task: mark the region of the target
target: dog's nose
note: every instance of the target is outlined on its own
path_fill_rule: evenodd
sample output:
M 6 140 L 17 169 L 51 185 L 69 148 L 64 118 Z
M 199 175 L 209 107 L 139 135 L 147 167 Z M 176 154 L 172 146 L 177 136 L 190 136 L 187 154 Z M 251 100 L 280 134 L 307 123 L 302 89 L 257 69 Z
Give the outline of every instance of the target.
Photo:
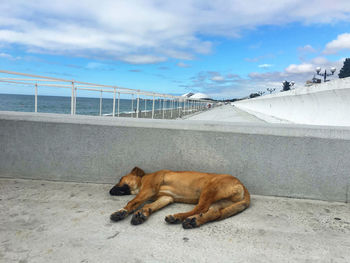
M 116 190 L 114 186 L 111 190 L 110 188 L 109 194 L 112 195 L 116 195 Z
M 122 195 L 123 194 L 121 190 L 119 189 L 121 188 L 116 187 L 112 187 L 114 188 L 110 189 L 109 194 L 112 195 Z
M 116 186 L 115 186 L 109 191 L 110 195 L 129 195 L 130 193 L 130 189 L 128 185 L 123 185 L 122 187 Z

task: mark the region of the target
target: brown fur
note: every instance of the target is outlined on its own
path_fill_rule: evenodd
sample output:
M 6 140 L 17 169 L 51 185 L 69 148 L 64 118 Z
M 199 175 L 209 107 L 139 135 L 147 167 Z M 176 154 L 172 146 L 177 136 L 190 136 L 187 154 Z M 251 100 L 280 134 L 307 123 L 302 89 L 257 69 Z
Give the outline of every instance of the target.
M 182 223 L 184 228 L 192 228 L 197 227 L 210 221 L 219 220 L 232 216 L 242 211 L 248 207 L 250 203 L 250 194 L 244 185 L 236 178 L 227 174 L 216 174 L 186 171 L 182 172 L 176 172 L 168 170 L 161 170 L 154 173 L 146 174 L 140 168 L 135 167 L 132 171 L 121 179 L 119 183 L 112 188 L 111 191 L 129 187 L 130 194 L 138 194 L 124 208 L 112 214 L 110 218 L 114 221 L 119 221 L 134 211 L 131 223 L 135 225 L 143 223 L 152 213 L 174 202 L 197 204 L 191 211 L 172 215 L 168 215 L 165 219 L 168 223 Z M 154 201 L 153 202 L 134 212 L 140 205 L 150 200 Z

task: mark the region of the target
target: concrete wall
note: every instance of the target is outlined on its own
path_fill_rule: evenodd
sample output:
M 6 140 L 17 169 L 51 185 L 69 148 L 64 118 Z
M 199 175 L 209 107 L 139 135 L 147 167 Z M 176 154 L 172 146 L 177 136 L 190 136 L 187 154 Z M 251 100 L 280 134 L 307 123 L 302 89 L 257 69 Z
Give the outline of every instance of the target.
M 161 169 L 186 170 L 196 170 L 205 172 L 228 173 L 238 177 L 253 194 L 294 197 L 349 202 L 350 166 L 350 128 L 330 128 L 316 126 L 241 124 L 219 122 L 143 120 L 79 116 L 74 117 L 65 115 L 0 112 L 0 177 L 6 177 L 88 182 L 115 183 L 123 175 L 136 166 L 143 168 L 147 173 Z
M 286 120 L 293 123 L 317 125 L 350 126 L 350 78 L 332 80 L 332 81 L 307 87 L 298 88 L 290 91 L 272 94 L 252 99 L 235 102 L 233 105 L 269 122 L 281 122 L 278 119 Z M 267 117 L 275 117 L 276 119 Z

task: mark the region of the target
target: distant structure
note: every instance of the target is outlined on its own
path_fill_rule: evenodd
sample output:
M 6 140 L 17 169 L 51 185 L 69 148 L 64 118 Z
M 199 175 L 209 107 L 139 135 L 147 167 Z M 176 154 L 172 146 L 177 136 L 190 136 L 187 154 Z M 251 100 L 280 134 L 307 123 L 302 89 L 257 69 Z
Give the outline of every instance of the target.
M 321 79 L 315 77 L 315 74 L 312 79 L 313 80 L 307 80 L 305 84 L 305 86 L 312 86 L 313 84 L 317 84 L 321 83 Z
M 189 98 L 194 99 L 208 100 L 212 100 L 213 99 L 208 96 L 208 95 L 201 93 L 196 93 Z
M 183 94 L 182 97 L 184 97 L 188 98 L 194 95 L 194 93 L 190 92 L 189 93 Z
M 190 99 L 199 100 L 211 100 L 213 99 L 206 94 L 202 93 L 196 93 L 188 92 L 190 93 L 183 94 L 182 97 L 185 97 Z

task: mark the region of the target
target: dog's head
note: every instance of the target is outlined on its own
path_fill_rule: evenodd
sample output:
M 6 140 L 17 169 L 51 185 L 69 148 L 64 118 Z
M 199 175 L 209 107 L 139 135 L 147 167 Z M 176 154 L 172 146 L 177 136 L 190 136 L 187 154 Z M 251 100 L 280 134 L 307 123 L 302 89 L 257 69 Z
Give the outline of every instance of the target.
M 137 194 L 141 185 L 141 179 L 145 174 L 143 170 L 137 167 L 135 167 L 131 172 L 121 178 L 119 182 L 109 191 L 110 195 L 124 195 Z

